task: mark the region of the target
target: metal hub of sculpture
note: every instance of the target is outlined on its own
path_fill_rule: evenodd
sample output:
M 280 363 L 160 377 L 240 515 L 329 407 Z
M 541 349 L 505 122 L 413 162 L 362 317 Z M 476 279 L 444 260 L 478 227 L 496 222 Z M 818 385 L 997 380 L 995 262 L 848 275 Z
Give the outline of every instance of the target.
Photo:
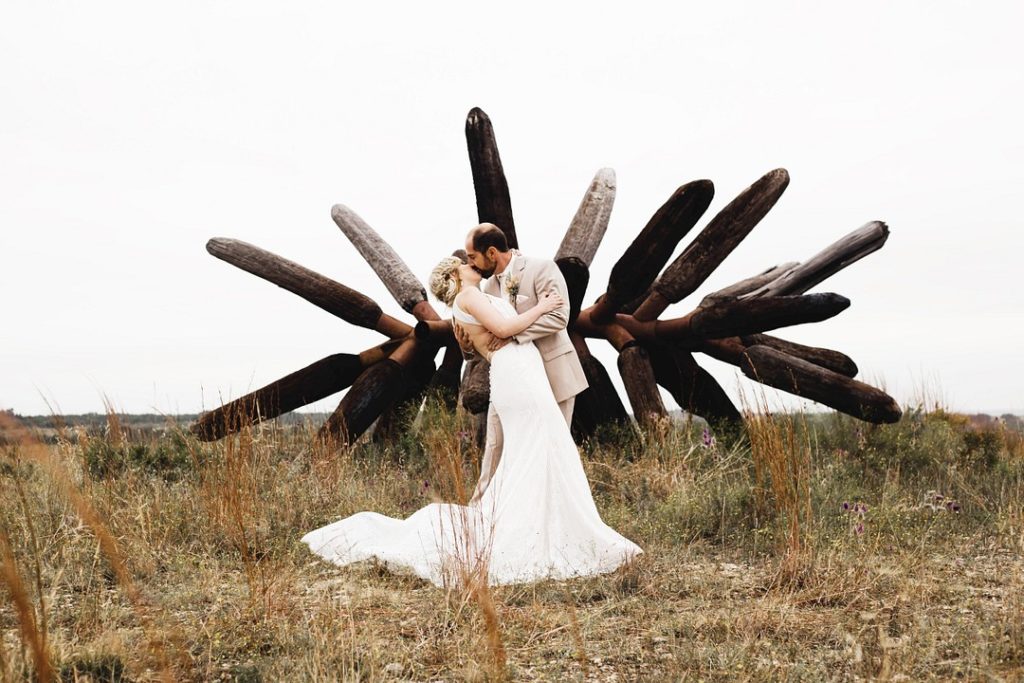
M 590 306 L 583 308 L 591 263 L 607 228 L 616 190 L 614 171 L 601 168 L 587 190 L 554 258 L 566 279 L 571 305 L 569 331 L 591 387 L 577 397 L 572 428 L 578 439 L 595 433 L 603 423 L 629 423 L 629 416 L 603 365 L 589 351 L 587 339 L 605 339 L 618 351 L 618 367 L 634 417 L 642 427 L 668 415 L 657 385 L 665 388 L 682 409 L 707 419 L 714 427 L 740 426 L 743 416 L 713 377 L 695 361 L 697 352 L 739 367 L 750 379 L 815 401 L 868 422 L 897 422 L 902 414 L 896 402 L 883 391 L 856 380 L 857 365 L 839 351 L 805 346 L 764 333 L 781 327 L 824 320 L 849 307 L 849 300 L 834 293 L 804 293 L 833 274 L 883 246 L 889 233 L 885 223 L 872 220 L 802 263 L 784 263 L 706 296 L 687 316 L 659 319 L 666 308 L 693 293 L 771 209 L 789 184 L 785 169 L 770 170 L 719 211 L 670 264 L 671 254 L 708 209 L 715 190 L 710 180 L 697 180 L 679 187 L 644 227 L 612 268 L 606 291 Z M 284 288 L 352 324 L 378 331 L 389 340 L 357 354 L 336 353 L 203 415 L 190 429 L 202 439 L 213 441 L 255 422 L 277 416 L 349 388 L 336 410 L 321 428 L 318 437 L 350 445 L 376 421 L 374 435 L 393 435 L 401 408 L 420 401 L 428 390 L 438 390 L 453 407 L 457 396 L 481 425 L 488 406 L 489 367 L 485 360 L 464 363 L 448 320 L 442 320 L 427 301 L 425 289 L 390 245 L 347 206 L 335 205 L 331 216 L 416 324 L 409 324 L 387 314 L 369 297 L 288 260 L 236 239 L 213 238 L 206 244 L 210 254 Z M 489 117 L 476 107 L 467 116 L 466 131 L 479 219 L 502 227 L 512 247 L 519 247 L 509 193 Z M 441 349 L 445 350 L 440 366 L 434 364 Z

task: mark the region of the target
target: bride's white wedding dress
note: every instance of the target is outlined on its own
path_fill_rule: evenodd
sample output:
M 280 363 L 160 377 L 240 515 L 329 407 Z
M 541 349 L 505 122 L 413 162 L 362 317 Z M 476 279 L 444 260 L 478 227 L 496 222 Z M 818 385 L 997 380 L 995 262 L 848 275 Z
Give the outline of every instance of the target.
M 445 503 L 428 504 L 403 520 L 364 511 L 310 532 L 302 538 L 314 553 L 341 566 L 374 557 L 392 568 L 409 570 L 439 586 L 451 585 L 485 573 L 490 585 L 528 582 L 546 578 L 559 579 L 610 572 L 643 550 L 601 521 L 575 443 L 552 393 L 540 355 L 533 342 L 507 344 L 492 355 L 490 374 L 490 396 L 502 424 L 504 443 L 498 466 L 478 502 L 467 506 Z M 507 318 L 517 314 L 509 302 L 487 294 L 491 303 Z M 456 317 L 473 323 L 471 316 L 455 308 Z

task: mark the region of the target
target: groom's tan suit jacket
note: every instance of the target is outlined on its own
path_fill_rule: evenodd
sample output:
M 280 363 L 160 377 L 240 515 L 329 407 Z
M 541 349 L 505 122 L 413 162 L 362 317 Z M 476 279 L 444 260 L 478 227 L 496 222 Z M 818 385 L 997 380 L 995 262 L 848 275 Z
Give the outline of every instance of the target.
M 567 286 L 561 272 L 552 260 L 528 257 L 516 250 L 513 260 L 504 273 L 490 277 L 483 284 L 483 291 L 494 296 L 503 296 L 498 279 L 510 275 L 518 282 L 518 291 L 514 305 L 518 313 L 522 313 L 536 305 L 539 296 L 549 291 L 557 291 L 566 302 L 562 307 L 544 314 L 525 330 L 513 337 L 519 343 L 534 341 L 543 360 L 546 373 L 556 401 L 560 403 L 584 391 L 588 386 L 582 366 L 566 330 L 569 313 Z M 510 301 L 508 289 L 503 294 Z

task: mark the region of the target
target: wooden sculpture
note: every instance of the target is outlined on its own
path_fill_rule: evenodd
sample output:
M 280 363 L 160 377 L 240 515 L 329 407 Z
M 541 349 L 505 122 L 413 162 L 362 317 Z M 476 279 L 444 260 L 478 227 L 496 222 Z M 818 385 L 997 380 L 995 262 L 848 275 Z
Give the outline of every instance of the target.
M 580 438 L 595 434 L 602 424 L 629 422 L 628 413 L 604 366 L 590 352 L 587 339 L 607 340 L 618 353 L 618 367 L 636 423 L 644 427 L 668 414 L 657 386 L 664 387 L 682 409 L 705 418 L 716 428 L 732 429 L 741 424 L 741 414 L 722 388 L 694 357 L 700 353 L 736 366 L 752 380 L 807 398 L 863 420 L 877 423 L 898 421 L 902 411 L 887 393 L 856 380 L 857 364 L 839 351 L 805 346 L 766 334 L 781 327 L 826 320 L 850 306 L 849 300 L 835 293 L 805 293 L 828 277 L 883 246 L 889 234 L 886 224 L 872 220 L 805 261 L 780 264 L 708 295 L 686 315 L 663 320 L 664 310 L 695 292 L 776 203 L 790 182 L 785 169 L 770 170 L 717 213 L 670 264 L 675 248 L 703 217 L 715 194 L 711 180 L 698 180 L 683 185 L 660 207 L 613 266 L 606 289 L 590 306 L 583 306 L 592 261 L 607 229 L 616 193 L 615 173 L 607 168 L 596 173 L 554 257 L 567 283 L 570 301 L 569 331 L 590 385 L 576 400 L 572 431 Z M 377 274 L 403 310 L 417 319 L 413 325 L 387 314 L 369 297 L 293 262 L 238 240 L 213 238 L 206 245 L 211 254 L 294 293 L 351 324 L 374 330 L 389 339 L 358 354 L 334 354 L 202 416 L 190 429 L 204 440 L 218 439 L 253 423 L 274 417 L 348 388 L 337 409 L 320 429 L 319 437 L 350 445 L 376 421 L 375 435 L 383 438 L 395 433 L 397 413 L 434 390 L 453 407 L 457 399 L 482 424 L 489 402 L 489 366 L 484 360 L 464 364 L 449 321 L 441 319 L 427 300 L 424 287 L 388 243 L 347 206 L 334 206 L 332 219 Z M 466 132 L 479 221 L 501 226 L 511 247 L 519 247 L 510 197 L 491 123 L 484 111 L 474 107 L 467 117 Z M 441 365 L 434 365 L 443 348 Z

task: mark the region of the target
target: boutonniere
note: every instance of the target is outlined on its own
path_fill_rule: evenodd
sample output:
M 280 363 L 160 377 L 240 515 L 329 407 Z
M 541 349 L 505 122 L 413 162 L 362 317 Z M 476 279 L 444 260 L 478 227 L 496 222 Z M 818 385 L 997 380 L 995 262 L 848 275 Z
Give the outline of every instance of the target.
M 515 306 L 520 286 L 519 278 L 510 274 L 506 280 L 505 284 L 509 300 L 512 305 Z

